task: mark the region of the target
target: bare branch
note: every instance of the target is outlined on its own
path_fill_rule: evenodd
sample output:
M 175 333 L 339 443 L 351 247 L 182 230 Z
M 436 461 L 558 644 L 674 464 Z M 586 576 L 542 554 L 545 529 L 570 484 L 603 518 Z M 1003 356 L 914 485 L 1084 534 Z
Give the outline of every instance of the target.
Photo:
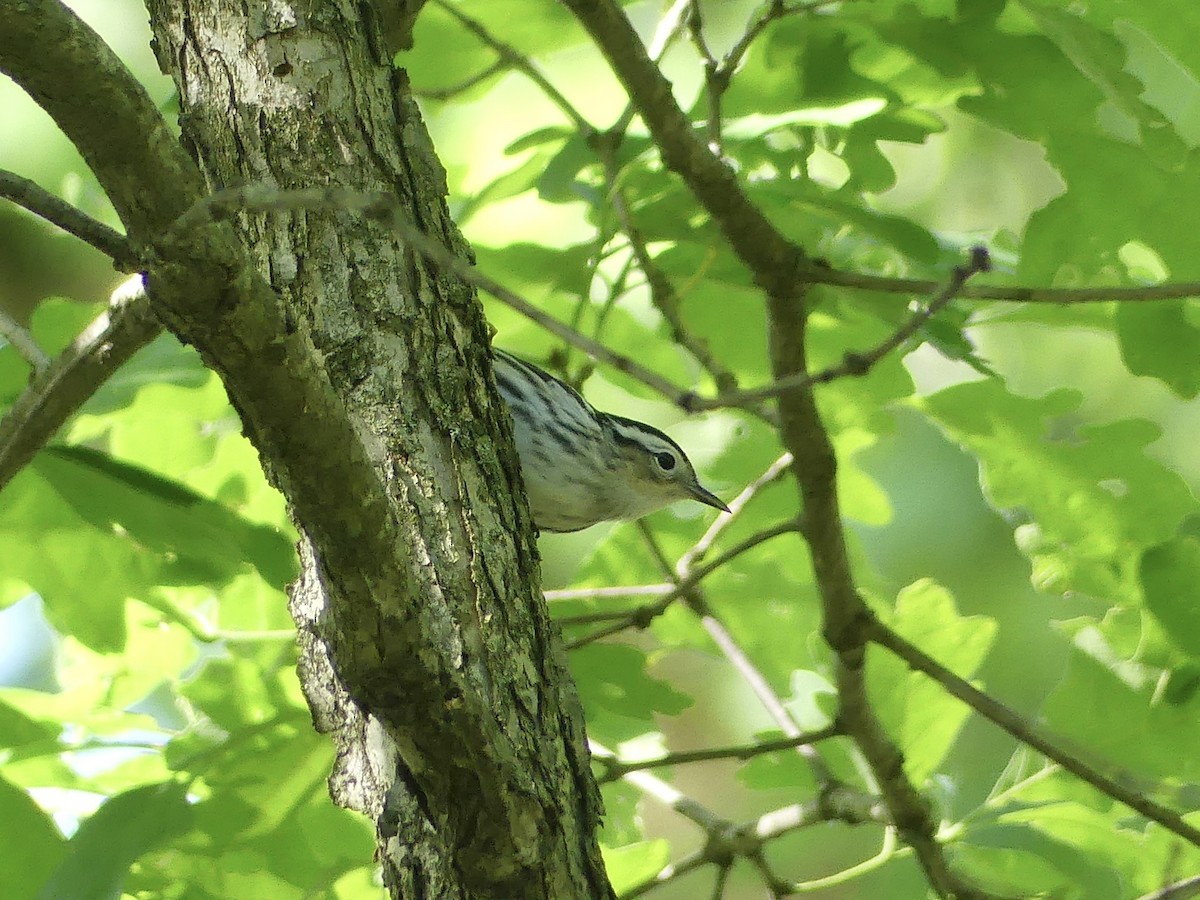
M 457 6 L 444 0 L 434 0 L 435 5 L 457 20 L 483 43 L 496 52 L 502 64 L 522 73 L 531 80 L 574 125 L 586 137 L 596 130 L 551 82 L 546 77 L 529 58 L 491 33 L 481 22 L 467 15 Z
M 807 2 L 787 4 L 782 0 L 771 0 L 762 6 L 751 21 L 742 35 L 721 61 L 718 73 L 725 82 L 726 86 L 752 44 L 756 41 L 770 24 L 791 15 L 812 12 L 847 0 L 811 0 Z
M 706 131 L 710 150 L 719 156 L 722 151 L 722 131 L 721 98 L 728 84 L 728 78 L 722 75 L 720 65 L 709 48 L 704 33 L 702 13 L 699 0 L 693 0 L 690 6 L 687 21 L 689 35 L 703 63 L 705 74 L 707 114 Z
M 672 590 L 655 603 L 640 607 L 627 613 L 616 623 L 567 644 L 567 649 L 574 649 L 620 632 L 632 627 L 645 628 L 673 603 L 692 589 L 707 576 L 740 555 L 779 535 L 799 532 L 800 524 L 794 520 L 788 520 L 752 535 L 706 564 L 691 572 L 687 578 L 679 581 Z
M 839 735 L 841 730 L 835 724 L 819 730 L 801 733 L 787 737 L 750 744 L 689 751 L 671 752 L 654 758 L 639 760 L 624 760 L 615 756 L 593 755 L 594 760 L 602 765 L 605 770 L 599 781 L 603 783 L 619 779 L 630 772 L 646 769 L 709 761 L 731 759 L 743 761 L 773 752 L 794 749 L 802 745 L 812 745 Z
M 659 21 L 647 49 L 650 58 L 656 63 L 660 62 L 672 44 L 682 33 L 685 26 L 685 14 L 694 0 L 676 0 Z M 615 124 L 606 133 L 615 138 L 623 136 L 637 112 L 636 104 L 629 102 Z
M 1200 896 L 1200 874 L 1172 884 L 1142 896 L 1137 900 L 1187 900 L 1194 897 Z
M 871 615 L 854 582 L 838 500 L 836 456 L 811 389 L 798 389 L 779 395 L 782 443 L 794 458 L 792 468 L 804 510 L 804 527 L 821 602 L 824 638 L 834 652 L 832 669 L 840 706 L 838 719 L 868 765 L 899 834 L 914 851 L 933 889 L 941 896 L 965 900 L 989 896 L 954 873 L 937 838 L 937 827 L 927 801 L 905 775 L 902 756 L 873 710 L 866 686 L 864 669 L 866 636 L 862 620 Z M 768 292 L 769 343 L 775 380 L 805 379 L 809 373 L 805 337 L 808 319 L 800 285 Z
M 687 796 L 665 781 L 647 772 L 630 770 L 622 778 L 666 806 L 670 807 L 699 826 L 709 834 L 719 833 L 729 827 L 730 823 L 703 805 Z M 589 741 L 591 752 L 598 758 L 615 758 L 615 753 L 594 741 Z
M 1132 287 L 1047 288 L 1041 287 L 993 285 L 964 286 L 958 293 L 963 298 L 1051 304 L 1070 304 L 1119 301 L 1132 302 L 1180 299 L 1200 296 L 1200 282 L 1180 282 Z M 823 266 L 813 266 L 799 274 L 800 282 L 805 285 L 821 284 L 888 293 L 915 294 L 929 294 L 939 289 L 939 283 L 931 280 L 888 277 L 848 272 Z
M 618 183 L 614 147 L 603 146 L 602 153 L 612 206 L 629 241 L 632 254 L 647 281 L 651 302 L 670 327 L 672 338 L 695 358 L 713 379 L 720 393 L 736 394 L 738 389 L 736 376 L 718 362 L 705 341 L 692 334 L 685 326 L 680 312 L 681 298 L 668 277 L 656 263 L 647 248 L 645 239 L 635 223 L 624 193 Z
M 814 373 L 803 372 L 783 378 L 762 387 L 737 392 L 709 400 L 689 398 L 682 406 L 689 411 L 752 404 L 783 393 L 830 382 L 841 377 L 866 375 L 874 365 L 914 335 L 922 326 L 960 294 L 966 281 L 975 274 L 990 269 L 990 259 L 986 248 L 978 246 L 972 248 L 968 264 L 956 266 L 948 281 L 926 306 L 915 314 L 889 337 L 868 351 L 846 354 L 842 363 Z
M 4 311 L 0 309 L 0 338 L 5 339 L 36 373 L 42 372 L 50 363 L 49 358 L 38 344 L 29 330 L 12 318 Z
M 56 0 L 29 0 L 21 3 L 0 4 L 0 65 L 55 121 L 81 153 L 125 225 L 128 238 L 136 245 L 152 243 L 202 192 L 201 176 L 148 94 L 100 37 L 88 26 Z M 53 48 L 52 58 L 47 58 L 47 48 Z
M 608 587 L 548 590 L 544 592 L 544 596 L 549 600 L 599 599 L 630 596 L 640 596 L 644 595 L 659 596 L 671 592 L 674 585 L 665 583 L 656 585 L 618 586 Z
M 449 100 L 494 76 L 509 69 L 503 60 L 499 60 L 454 85 L 440 89 L 428 89 L 417 92 L 418 96 L 439 101 Z
M 728 512 L 719 514 L 707 530 L 695 544 L 681 556 L 674 570 L 680 579 L 686 578 L 696 565 L 708 552 L 713 544 L 729 525 L 736 521 L 749 502 L 764 488 L 773 483 L 787 473 L 792 461 L 791 454 L 785 453 L 774 462 L 757 478 L 743 489 L 728 505 Z
M 363 192 L 339 187 L 286 190 L 278 190 L 262 184 L 219 191 L 200 201 L 181 218 L 177 227 L 186 228 L 218 215 L 242 209 L 263 212 L 308 208 L 356 211 L 385 222 L 403 242 L 437 266 L 452 273 L 516 310 L 556 336 L 676 402 L 682 394 L 679 388 L 652 371 L 555 319 L 456 255 L 442 243 L 419 229 L 404 213 L 397 198 L 389 194 Z
M 978 689 L 952 672 L 872 616 L 862 624 L 869 640 L 886 648 L 902 659 L 913 669 L 927 675 L 976 712 L 1018 740 L 1041 753 L 1089 785 L 1156 822 L 1195 846 L 1200 848 L 1200 830 L 1187 822 L 1176 812 L 1151 800 L 1105 775 L 1055 744 L 1016 712 Z
M 34 182 L 6 170 L 0 170 L 0 195 L 78 238 L 111 258 L 119 271 L 135 272 L 140 263 L 132 242 L 122 234 L 96 220 L 42 188 Z
M 621 897 L 636 897 L 710 862 L 725 870 L 739 857 L 762 863 L 763 848 L 771 841 L 786 833 L 828 821 L 842 821 L 853 825 L 871 821 L 887 824 L 886 811 L 875 797 L 835 784 L 828 786 L 817 798 L 771 811 L 740 825 L 732 824 L 663 780 L 644 771 L 632 770 L 620 775 L 621 779 L 689 819 L 705 831 L 707 840 L 703 848 L 666 867 L 658 873 L 626 891 Z M 775 878 L 764 865 L 760 867 L 769 885 L 789 890 L 794 883 Z M 595 759 L 602 761 L 614 759 L 612 752 L 593 742 L 592 749 Z M 885 837 L 885 850 L 892 846 Z
M 701 849 L 693 852 L 676 862 L 669 864 L 658 873 L 624 891 L 620 896 L 620 900 L 630 900 L 643 896 L 658 887 L 697 869 L 711 861 L 705 856 L 705 850 Z
M 798 882 L 787 882 L 782 884 L 779 892 L 780 896 L 812 893 L 842 885 L 880 868 L 905 851 L 898 846 L 896 831 L 893 827 L 887 827 L 879 850 L 874 856 L 830 875 Z
M 140 349 L 161 333 L 162 327 L 152 313 L 150 301 L 140 292 L 97 317 L 80 335 L 73 344 L 37 375 L 0 421 L 0 490 L 50 440 L 64 423 L 93 395 L 100 386 Z
M 672 95 L 671 85 L 652 60 L 621 8 L 612 0 L 563 0 L 599 46 L 639 111 L 662 154 L 665 165 L 681 177 L 724 234 L 736 254 L 749 267 L 760 285 L 781 287 L 794 284 L 796 274 L 806 259 L 803 252 L 780 233 L 759 208 L 749 201 L 738 182 L 737 176 L 697 138 L 691 123 Z

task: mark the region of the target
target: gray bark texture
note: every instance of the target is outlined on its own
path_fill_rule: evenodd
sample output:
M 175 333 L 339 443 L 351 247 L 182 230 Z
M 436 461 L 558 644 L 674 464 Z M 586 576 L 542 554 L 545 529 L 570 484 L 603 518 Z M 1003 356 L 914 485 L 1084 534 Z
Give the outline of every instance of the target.
M 55 0 L 1 0 L 0 65 L 51 114 L 87 159 L 146 259 L 148 288 L 158 317 L 218 371 L 270 478 L 287 497 L 300 532 L 302 571 L 290 604 L 301 632 L 301 677 L 317 727 L 335 740 L 339 761 L 329 783 L 335 800 L 372 818 L 385 882 L 395 898 L 602 898 L 611 896 L 595 837 L 601 805 L 589 765 L 579 706 L 540 593 L 537 556 L 508 425 L 490 378 L 486 324 L 474 293 L 406 248 L 377 220 L 332 206 L 267 213 L 240 212 L 227 222 L 193 215 L 206 191 L 259 183 L 282 189 L 334 186 L 391 193 L 417 225 L 461 254 L 467 252 L 444 206 L 445 179 L 402 73 L 392 68 L 370 3 L 203 0 L 149 0 L 158 58 L 179 87 L 184 154 L 146 95 L 97 36 Z
M 386 228 L 353 212 L 310 211 L 240 217 L 236 227 L 309 352 L 299 363 L 321 368 L 385 491 L 399 578 L 359 555 L 354 493 L 332 482 L 320 503 L 352 508 L 332 518 L 301 516 L 303 575 L 293 591 L 292 609 L 302 632 L 301 678 L 318 728 L 333 735 L 339 754 L 330 787 L 336 801 L 376 821 L 379 856 L 392 894 L 405 897 L 597 897 L 609 893 L 594 837 L 600 803 L 588 767 L 577 703 L 538 592 L 536 550 L 519 496 L 517 467 L 494 391 L 482 376 L 488 338 L 474 292 L 398 244 Z M 193 149 L 210 189 L 246 182 L 294 189 L 331 184 L 394 194 L 423 230 L 466 252 L 445 208 L 445 179 L 402 72 L 391 67 L 368 5 L 154 1 L 150 5 L 160 61 L 180 87 L 184 144 Z M 263 462 L 276 469 L 267 446 Z

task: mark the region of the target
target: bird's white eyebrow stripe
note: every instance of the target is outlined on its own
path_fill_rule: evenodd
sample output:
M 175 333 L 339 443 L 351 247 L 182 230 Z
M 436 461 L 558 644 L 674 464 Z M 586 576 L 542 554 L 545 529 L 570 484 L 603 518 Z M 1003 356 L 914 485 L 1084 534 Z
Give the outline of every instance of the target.
M 638 436 L 648 434 L 660 440 L 668 447 L 686 457 L 684 451 L 676 442 L 663 432 L 651 426 L 621 416 L 610 414 L 605 414 L 614 426 L 611 430 L 614 439 L 618 442 L 627 446 L 635 446 L 645 449 L 650 449 Z M 622 429 L 628 429 L 632 434 L 622 433 Z

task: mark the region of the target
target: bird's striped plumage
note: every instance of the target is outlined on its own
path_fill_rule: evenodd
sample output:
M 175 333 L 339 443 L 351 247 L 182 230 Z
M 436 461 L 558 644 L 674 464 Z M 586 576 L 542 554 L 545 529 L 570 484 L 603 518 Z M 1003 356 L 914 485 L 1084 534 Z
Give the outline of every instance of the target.
M 575 531 L 607 519 L 636 519 L 674 501 L 691 498 L 723 510 L 721 501 L 701 486 L 683 449 L 662 431 L 634 420 L 597 411 L 570 386 L 532 364 L 494 348 L 494 370 L 498 388 L 511 413 L 516 444 L 531 510 L 540 529 L 552 531 Z

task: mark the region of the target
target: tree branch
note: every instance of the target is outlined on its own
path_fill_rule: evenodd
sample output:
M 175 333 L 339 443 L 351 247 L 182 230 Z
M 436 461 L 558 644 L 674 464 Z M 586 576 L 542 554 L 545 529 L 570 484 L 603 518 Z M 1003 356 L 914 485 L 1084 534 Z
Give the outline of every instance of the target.
M 1021 716 L 955 674 L 889 628 L 872 615 L 862 623 L 868 639 L 886 648 L 906 662 L 911 668 L 928 676 L 983 717 L 1020 741 L 1038 751 L 1080 779 L 1111 798 L 1122 803 L 1161 825 L 1195 846 L 1200 848 L 1200 830 L 1186 822 L 1179 814 L 1127 788 L 1061 748 L 1041 734 Z
M 1200 874 L 1174 883 L 1141 896 L 1138 900 L 1187 900 L 1194 897 L 1200 896 Z
M 1131 302 L 1180 299 L 1200 296 L 1200 282 L 1180 282 L 1129 287 L 1050 288 L 1022 286 L 988 285 L 964 286 L 958 294 L 965 299 L 981 299 L 1031 303 L 1068 304 L 1121 301 Z M 813 265 L 799 273 L 798 280 L 803 285 L 821 284 L 888 293 L 915 294 L 929 294 L 939 289 L 939 283 L 931 280 L 887 277 L 843 271 L 824 266 Z
M 868 351 L 847 353 L 842 363 L 814 373 L 801 372 L 761 387 L 735 392 L 710 399 L 687 397 L 681 405 L 687 411 L 697 411 L 729 406 L 745 406 L 787 392 L 830 382 L 839 378 L 850 376 L 859 377 L 866 375 L 880 360 L 903 344 L 956 297 L 960 295 L 967 280 L 976 274 L 990 270 L 990 257 L 985 247 L 978 246 L 972 248 L 968 264 L 956 266 L 949 280 L 931 300 L 890 336 Z
M 681 177 L 714 220 L 740 259 L 747 265 L 761 286 L 780 286 L 792 283 L 805 259 L 802 250 L 787 240 L 743 193 L 735 174 L 706 147 L 673 97 L 670 83 L 651 59 L 620 7 L 612 0 L 563 0 L 600 48 L 636 106 L 660 150 L 666 166 Z
M 0 420 L 0 490 L 52 439 L 59 429 L 98 389 L 111 376 L 138 351 L 162 332 L 162 325 L 155 317 L 145 293 L 140 292 L 123 301 L 114 294 L 114 304 L 85 328 L 72 344 L 46 368 L 36 374 L 26 389 Z
M 119 271 L 129 272 L 136 271 L 140 264 L 137 253 L 132 244 L 125 236 L 91 217 L 42 188 L 34 182 L 6 170 L 0 170 L 0 195 L 78 238 L 111 258 Z
M 40 373 L 46 369 L 50 363 L 49 358 L 39 345 L 29 330 L 12 318 L 4 311 L 0 309 L 0 337 L 7 341 L 36 373 Z
M 841 730 L 834 724 L 825 728 L 777 739 L 748 744 L 689 751 L 674 751 L 657 757 L 639 760 L 626 760 L 613 755 L 594 754 L 592 759 L 605 769 L 599 781 L 605 783 L 619 779 L 630 772 L 646 769 L 718 760 L 746 760 L 777 751 L 795 749 L 803 745 L 812 745 L 839 735 Z
M 799 532 L 800 524 L 794 520 L 789 520 L 753 534 L 706 564 L 695 569 L 685 578 L 678 581 L 672 590 L 655 603 L 640 607 L 627 613 L 616 623 L 568 643 L 566 648 L 574 649 L 620 632 L 632 627 L 645 628 L 673 603 L 692 589 L 707 576 L 740 555 L 775 537 L 785 534 Z
M 901 837 L 913 848 L 930 883 L 941 896 L 964 900 L 988 896 L 955 875 L 937 838 L 937 828 L 927 802 L 905 775 L 902 757 L 875 714 L 867 694 L 864 669 L 866 636 L 862 621 L 871 615 L 857 590 L 849 560 L 837 494 L 835 453 L 810 387 L 779 395 L 782 443 L 794 458 L 792 471 L 798 485 L 805 516 L 804 533 L 808 543 L 821 603 L 825 639 L 833 651 L 834 679 L 840 703 L 838 720 L 863 754 Z M 803 285 L 793 285 L 768 295 L 768 315 L 773 373 L 777 382 L 808 376 L 806 341 L 807 314 L 800 295 Z
M 218 216 L 241 210 L 252 211 L 285 211 L 299 209 L 316 209 L 357 211 L 368 217 L 385 222 L 402 241 L 435 265 L 493 296 L 561 339 L 640 382 L 666 397 L 677 401 L 685 393 L 661 376 L 555 319 L 455 254 L 442 243 L 418 228 L 405 213 L 396 197 L 389 194 L 366 192 L 340 187 L 281 190 L 259 184 L 219 191 L 199 201 L 181 220 L 181 227 L 191 227 Z
M 177 138 L 143 88 L 94 30 L 53 0 L 32 0 L 0 6 L 0 68 L 46 110 L 78 149 L 108 195 L 134 246 L 147 245 L 169 228 L 203 190 L 198 170 L 181 150 Z
M 594 128 L 527 56 L 494 35 L 479 21 L 467 15 L 456 5 L 445 0 L 434 0 L 435 5 L 460 23 L 481 42 L 492 49 L 497 54 L 502 65 L 520 72 L 530 79 L 576 128 L 586 138 L 595 132 Z

